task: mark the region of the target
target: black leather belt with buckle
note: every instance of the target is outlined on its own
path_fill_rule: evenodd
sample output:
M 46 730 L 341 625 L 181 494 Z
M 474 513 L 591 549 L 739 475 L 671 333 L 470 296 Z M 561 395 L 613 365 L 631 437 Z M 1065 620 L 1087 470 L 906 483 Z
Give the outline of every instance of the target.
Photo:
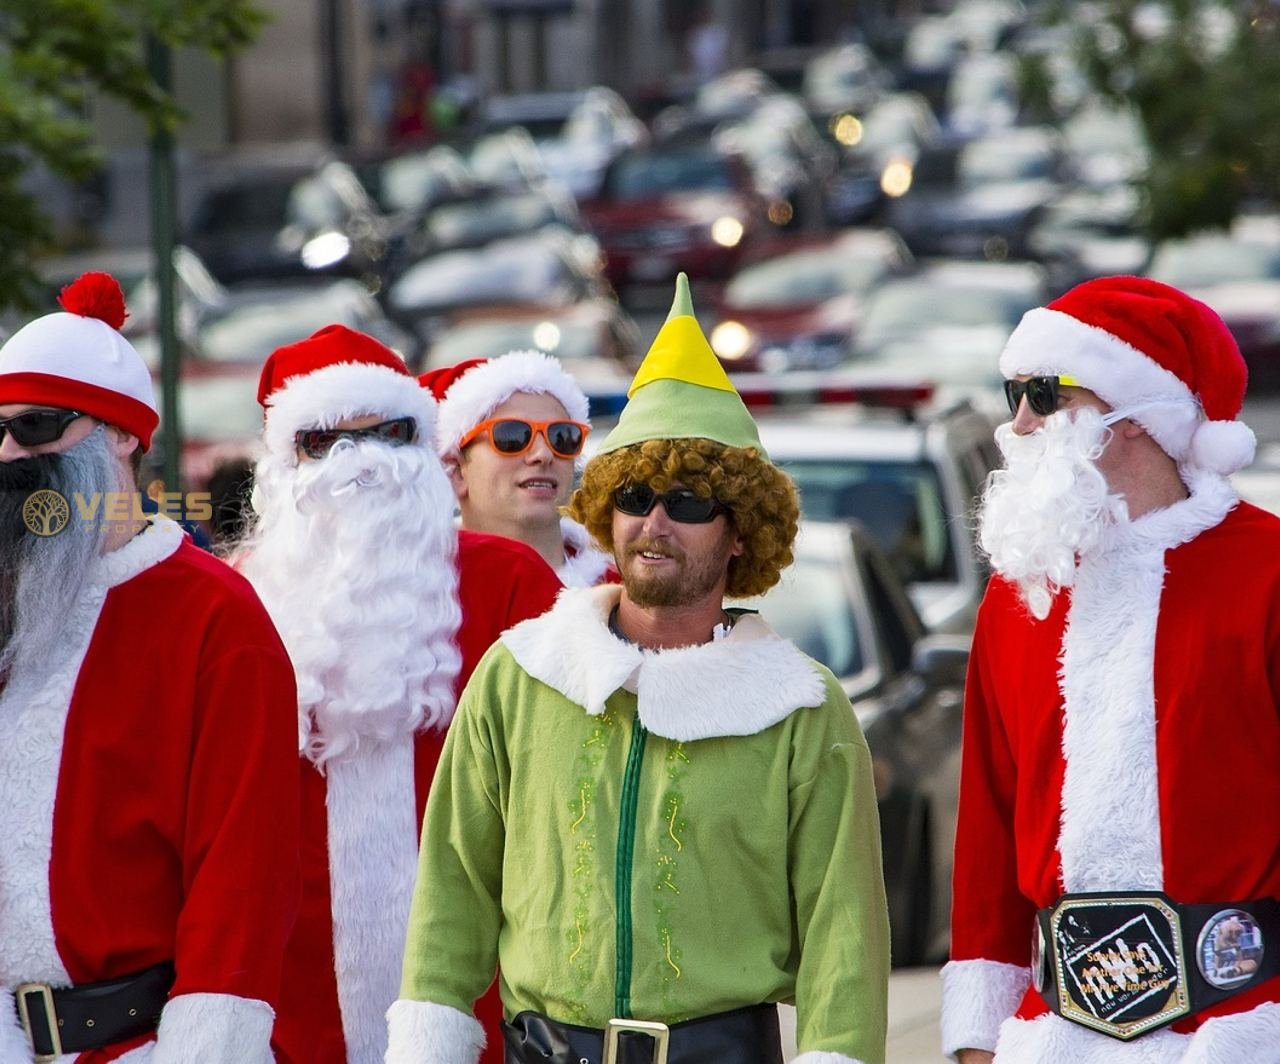
M 511 1023 L 503 1023 L 507 1064 L 784 1064 L 776 1005 L 761 1004 L 669 1025 L 660 1022 L 613 1018 L 604 1030 L 561 1023 L 532 1010 L 518 1014 Z
M 1038 911 L 1034 937 L 1032 964 L 1033 983 L 1051 1010 L 1064 1018 L 1125 1042 L 1156 1030 L 1280 974 L 1280 901 L 1275 899 L 1207 904 L 1179 904 L 1160 892 L 1066 894 L 1052 907 Z
M 19 1021 L 31 1043 L 38 1062 L 54 1060 L 63 1053 L 76 1053 L 98 1048 L 154 1031 L 175 979 L 174 964 L 166 962 L 134 974 L 112 980 L 63 988 L 54 988 L 44 983 L 23 983 L 13 989 Z

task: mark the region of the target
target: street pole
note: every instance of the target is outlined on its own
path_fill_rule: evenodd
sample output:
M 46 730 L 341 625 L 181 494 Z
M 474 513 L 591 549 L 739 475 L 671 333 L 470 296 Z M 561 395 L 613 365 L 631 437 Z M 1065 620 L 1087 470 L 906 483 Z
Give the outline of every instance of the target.
M 164 415 L 161 431 L 164 491 L 181 492 L 181 430 L 178 403 L 180 355 L 176 331 L 174 256 L 176 221 L 176 180 L 173 137 L 169 129 L 157 128 L 150 137 L 150 208 L 155 281 L 158 295 L 157 333 L 161 352 L 161 405 Z M 153 35 L 147 34 L 146 51 L 149 73 L 156 85 L 167 94 L 173 89 L 170 48 Z
M 341 0 L 321 0 L 321 38 L 324 61 L 321 65 L 328 131 L 331 143 L 337 147 L 346 146 L 350 141 L 350 134 L 345 92 L 346 82 L 345 59 L 343 43 L 344 24 Z

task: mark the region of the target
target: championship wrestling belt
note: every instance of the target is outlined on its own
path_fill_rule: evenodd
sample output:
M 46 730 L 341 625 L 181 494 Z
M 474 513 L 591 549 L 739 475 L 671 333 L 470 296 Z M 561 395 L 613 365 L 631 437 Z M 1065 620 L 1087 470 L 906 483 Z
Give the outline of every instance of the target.
M 1038 911 L 1033 942 L 1032 983 L 1052 1011 L 1070 1021 L 1126 1042 L 1229 998 L 1280 973 L 1280 902 L 1275 899 L 1214 904 L 1179 904 L 1160 892 L 1064 894 L 1053 907 Z

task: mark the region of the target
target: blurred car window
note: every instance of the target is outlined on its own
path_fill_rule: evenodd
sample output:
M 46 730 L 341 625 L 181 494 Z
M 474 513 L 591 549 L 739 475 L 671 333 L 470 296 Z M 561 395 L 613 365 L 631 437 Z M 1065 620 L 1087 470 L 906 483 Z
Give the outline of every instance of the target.
M 979 326 L 995 323 L 1005 323 L 1012 329 L 1034 302 L 1034 296 L 979 287 L 935 285 L 929 281 L 903 280 L 886 284 L 875 293 L 869 306 L 859 336 L 859 346 L 873 347 L 905 334 L 910 334 L 926 327 L 950 326 Z
M 764 598 L 761 607 L 770 626 L 781 635 L 795 643 L 802 651 L 828 667 L 837 677 L 860 673 L 865 667 L 865 659 L 847 586 L 839 562 L 819 555 L 798 552 L 794 565 Z
M 475 357 L 490 357 L 513 350 L 534 349 L 546 352 L 565 362 L 580 361 L 598 356 L 599 331 L 590 325 L 557 321 L 491 321 L 463 322 L 447 330 L 433 343 L 430 359 L 432 365 L 450 365 Z
M 390 300 L 394 306 L 404 309 L 432 306 L 464 305 L 486 302 L 547 302 L 571 294 L 575 279 L 567 262 L 549 246 L 530 241 L 515 243 L 496 243 L 475 251 L 448 252 L 422 261 L 407 270 L 391 289 Z
M 709 149 L 691 147 L 682 150 L 639 152 L 621 157 L 607 173 L 603 190 L 606 197 L 618 201 L 636 201 L 678 192 L 701 191 L 733 191 L 736 185 L 731 168 L 725 159 Z
M 1246 242 L 1227 236 L 1209 235 L 1182 241 L 1167 242 L 1156 249 L 1147 276 L 1182 289 L 1267 278 L 1280 278 L 1280 246 Z
M 865 292 L 890 272 L 890 264 L 882 259 L 853 257 L 845 248 L 837 247 L 797 252 L 748 267 L 735 276 L 726 288 L 725 301 L 736 306 L 770 307 L 822 301 L 850 292 Z
M 179 394 L 180 423 L 185 438 L 209 443 L 240 442 L 256 438 L 261 433 L 262 421 L 261 410 L 256 401 L 258 379 L 256 374 L 238 374 L 229 376 L 203 377 L 183 377 Z

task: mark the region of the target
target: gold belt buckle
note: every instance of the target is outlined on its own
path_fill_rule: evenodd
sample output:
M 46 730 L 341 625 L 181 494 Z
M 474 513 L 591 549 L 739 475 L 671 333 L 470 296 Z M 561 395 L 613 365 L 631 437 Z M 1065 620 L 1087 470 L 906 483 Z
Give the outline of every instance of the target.
M 27 1002 L 27 994 L 40 994 L 49 1033 L 49 1039 L 53 1049 L 52 1054 L 37 1054 L 34 1058 L 35 1064 L 50 1064 L 63 1054 L 59 1024 L 54 1004 L 52 987 L 46 983 L 21 983 L 14 990 L 20 1022 L 34 1049 L 35 1037 Z
M 667 1064 L 670 1030 L 666 1023 L 623 1019 L 610 1019 L 605 1030 L 605 1044 L 602 1064 L 617 1064 L 618 1057 L 619 1037 L 624 1032 L 635 1032 L 650 1036 L 655 1041 L 651 1064 Z

